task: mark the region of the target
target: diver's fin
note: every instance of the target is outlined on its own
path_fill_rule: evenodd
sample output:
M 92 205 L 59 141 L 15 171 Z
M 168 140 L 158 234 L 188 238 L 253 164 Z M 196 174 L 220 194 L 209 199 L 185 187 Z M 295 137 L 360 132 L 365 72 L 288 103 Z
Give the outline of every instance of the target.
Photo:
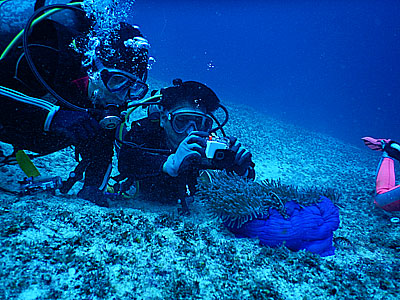
M 35 177 L 40 176 L 40 173 L 33 163 L 29 157 L 23 150 L 20 150 L 16 152 L 16 159 L 19 165 L 22 170 L 27 176 L 28 177 Z
M 383 151 L 384 146 L 392 140 L 388 139 L 377 139 L 370 137 L 363 137 L 362 139 L 367 147 L 371 148 L 370 149 L 379 151 Z

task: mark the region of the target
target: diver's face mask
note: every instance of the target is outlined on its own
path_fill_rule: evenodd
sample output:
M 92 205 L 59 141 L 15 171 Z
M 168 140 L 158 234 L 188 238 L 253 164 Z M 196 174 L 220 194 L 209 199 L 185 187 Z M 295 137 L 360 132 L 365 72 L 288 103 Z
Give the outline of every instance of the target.
M 148 88 L 147 84 L 135 76 L 127 72 L 121 70 L 104 68 L 100 72 L 100 76 L 102 81 L 107 90 L 118 98 L 123 101 L 130 101 L 142 99 L 148 92 Z
M 107 89 L 109 95 L 103 95 L 101 96 L 105 102 L 101 106 L 101 114 L 99 124 L 105 129 L 115 129 L 122 122 L 120 114 L 120 106 L 127 103 L 126 102 L 140 99 L 144 97 L 148 91 L 148 87 L 146 83 L 135 76 L 127 72 L 121 70 L 104 67 L 98 60 L 96 66 L 103 86 L 102 88 L 106 93 L 105 89 Z
M 171 123 L 173 129 L 176 133 L 181 134 L 185 133 L 188 134 L 192 131 L 203 131 L 208 132 L 212 129 L 213 121 L 211 117 L 206 114 L 198 112 L 179 111 L 168 114 L 168 119 Z

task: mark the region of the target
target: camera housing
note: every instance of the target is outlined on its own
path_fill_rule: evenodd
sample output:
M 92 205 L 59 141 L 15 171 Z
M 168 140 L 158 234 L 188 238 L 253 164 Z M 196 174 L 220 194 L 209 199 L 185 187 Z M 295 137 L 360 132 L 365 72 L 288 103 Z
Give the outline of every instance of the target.
M 222 149 L 222 150 L 227 149 L 229 149 L 230 142 L 228 138 L 225 137 L 209 136 L 208 140 L 207 138 L 207 143 L 205 152 L 206 158 L 212 159 L 215 157 L 216 151 L 218 154 L 217 150 Z
M 216 169 L 223 169 L 230 168 L 234 163 L 236 153 L 230 149 L 230 142 L 229 138 L 225 137 L 209 136 L 206 147 L 205 154 L 206 158 L 203 162 L 203 166 L 207 168 Z

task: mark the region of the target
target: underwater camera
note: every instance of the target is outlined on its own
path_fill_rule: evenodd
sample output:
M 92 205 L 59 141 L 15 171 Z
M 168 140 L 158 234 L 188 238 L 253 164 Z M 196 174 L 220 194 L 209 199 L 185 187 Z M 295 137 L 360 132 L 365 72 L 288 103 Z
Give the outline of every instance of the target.
M 205 155 L 208 162 L 204 162 L 206 166 L 218 169 L 223 169 L 231 167 L 234 163 L 236 153 L 228 148 L 230 148 L 230 141 L 228 137 L 209 136 L 207 140 Z

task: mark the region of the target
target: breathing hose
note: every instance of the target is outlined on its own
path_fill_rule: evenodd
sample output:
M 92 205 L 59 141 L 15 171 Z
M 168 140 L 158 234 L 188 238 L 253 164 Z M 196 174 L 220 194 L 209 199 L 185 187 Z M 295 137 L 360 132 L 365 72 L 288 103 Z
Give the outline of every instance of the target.
M 53 13 L 62 9 L 69 9 L 78 11 L 84 13 L 84 10 L 80 8 L 72 5 L 79 5 L 82 3 L 73 3 L 69 5 L 58 4 L 54 5 L 50 5 L 39 9 L 35 12 L 33 14 L 28 21 L 23 32 L 23 47 L 26 59 L 29 66 L 36 78 L 46 90 L 60 102 L 69 108 L 73 110 L 84 112 L 88 112 L 88 110 L 75 105 L 69 102 L 63 98 L 50 87 L 39 73 L 31 57 L 29 48 L 28 39 L 29 32 L 35 20 L 37 22 L 51 14 L 45 14 L 38 18 L 37 16 L 46 11 L 52 9 L 51 13 Z

